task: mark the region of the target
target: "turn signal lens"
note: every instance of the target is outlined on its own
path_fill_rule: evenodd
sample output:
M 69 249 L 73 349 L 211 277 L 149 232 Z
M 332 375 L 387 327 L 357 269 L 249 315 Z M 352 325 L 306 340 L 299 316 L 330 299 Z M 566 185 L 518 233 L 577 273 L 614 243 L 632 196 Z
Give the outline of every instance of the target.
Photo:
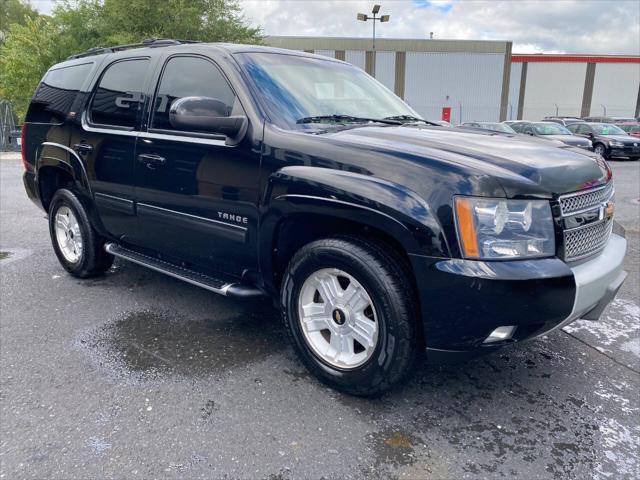
M 474 221 L 473 206 L 470 200 L 466 198 L 457 197 L 455 200 L 455 204 L 457 217 L 457 224 L 460 237 L 463 254 L 466 258 L 479 258 L 479 251 L 475 225 Z

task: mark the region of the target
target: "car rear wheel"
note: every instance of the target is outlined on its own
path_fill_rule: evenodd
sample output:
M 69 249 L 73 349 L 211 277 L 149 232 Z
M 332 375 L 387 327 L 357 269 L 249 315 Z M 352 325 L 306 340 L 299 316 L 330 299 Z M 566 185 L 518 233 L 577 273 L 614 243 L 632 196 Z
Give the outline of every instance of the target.
M 295 254 L 288 267 L 283 281 L 281 299 L 284 321 L 296 352 L 309 370 L 325 383 L 340 391 L 357 395 L 375 395 L 387 390 L 407 377 L 418 354 L 418 333 L 416 325 L 415 299 L 408 270 L 400 256 L 376 243 L 369 243 L 357 237 L 339 237 L 320 240 L 308 244 Z
M 109 269 L 113 262 L 113 257 L 104 251 L 104 240 L 91 225 L 87 212 L 77 195 L 69 189 L 62 189 L 57 191 L 51 202 L 49 212 L 49 228 L 54 250 L 62 266 L 71 274 L 77 277 L 84 278 L 99 275 Z

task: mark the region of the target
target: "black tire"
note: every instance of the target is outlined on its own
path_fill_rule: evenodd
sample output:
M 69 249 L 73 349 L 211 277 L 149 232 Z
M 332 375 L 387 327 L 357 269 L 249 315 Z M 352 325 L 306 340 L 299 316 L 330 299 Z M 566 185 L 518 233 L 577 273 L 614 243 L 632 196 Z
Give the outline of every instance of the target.
M 79 198 L 71 189 L 60 189 L 55 194 L 51 202 L 49 210 L 49 228 L 52 244 L 57 257 L 62 266 L 72 275 L 81 278 L 88 278 L 102 274 L 110 268 L 114 260 L 113 256 L 104 251 L 104 245 L 105 241 L 92 226 L 85 208 Z M 61 250 L 55 231 L 56 214 L 62 206 L 70 209 L 77 219 L 82 237 L 82 252 L 79 259 L 74 263 L 67 260 Z
M 281 305 L 284 322 L 296 352 L 308 369 L 323 382 L 339 391 L 360 396 L 373 396 L 388 390 L 408 377 L 419 355 L 419 331 L 417 327 L 415 293 L 410 280 L 411 274 L 402 258 L 387 246 L 350 236 L 322 239 L 311 243 L 301 248 L 290 261 L 284 276 L 281 292 Z M 371 298 L 377 313 L 379 330 L 377 344 L 372 355 L 366 363 L 353 369 L 344 370 L 328 364 L 315 354 L 306 341 L 300 322 L 298 311 L 298 301 L 304 281 L 313 273 L 324 268 L 339 268 L 354 277 L 365 289 Z
M 598 153 L 597 151 L 599 147 L 602 149 L 602 154 L 601 152 L 602 157 L 606 160 L 610 160 L 610 156 L 607 148 L 604 144 L 600 143 L 596 143 L 594 146 L 594 152 Z

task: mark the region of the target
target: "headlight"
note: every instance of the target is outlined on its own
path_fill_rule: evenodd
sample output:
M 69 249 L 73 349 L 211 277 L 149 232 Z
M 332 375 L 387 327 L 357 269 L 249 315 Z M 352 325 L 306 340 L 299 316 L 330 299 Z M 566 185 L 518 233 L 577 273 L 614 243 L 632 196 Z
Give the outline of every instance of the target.
M 549 201 L 540 200 L 514 200 L 473 197 L 455 197 L 456 227 L 462 253 L 465 258 L 482 259 L 512 259 L 554 256 L 555 250 L 554 225 Z
M 611 141 L 610 144 L 611 146 L 616 147 L 624 147 L 624 143 L 619 141 Z

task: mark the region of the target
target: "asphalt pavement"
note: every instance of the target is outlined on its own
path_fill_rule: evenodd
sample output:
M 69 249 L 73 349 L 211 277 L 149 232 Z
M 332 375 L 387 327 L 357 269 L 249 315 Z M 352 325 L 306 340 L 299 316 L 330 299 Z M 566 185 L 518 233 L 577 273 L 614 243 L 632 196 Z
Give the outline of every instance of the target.
M 626 262 L 629 278 L 600 322 L 579 321 L 546 336 L 457 366 L 419 365 L 415 377 L 404 387 L 374 400 L 345 396 L 322 385 L 305 371 L 288 344 L 278 316 L 269 302 L 227 299 L 135 265 L 118 261 L 104 277 L 81 281 L 64 273 L 51 248 L 45 216 L 27 198 L 22 187 L 19 155 L 3 153 L 0 158 L 0 479 L 153 478 L 327 479 L 372 478 L 458 479 L 471 478 L 631 479 L 640 477 L 640 406 L 639 207 L 640 162 L 612 162 L 616 182 L 617 218 L 627 231 L 629 246 Z

